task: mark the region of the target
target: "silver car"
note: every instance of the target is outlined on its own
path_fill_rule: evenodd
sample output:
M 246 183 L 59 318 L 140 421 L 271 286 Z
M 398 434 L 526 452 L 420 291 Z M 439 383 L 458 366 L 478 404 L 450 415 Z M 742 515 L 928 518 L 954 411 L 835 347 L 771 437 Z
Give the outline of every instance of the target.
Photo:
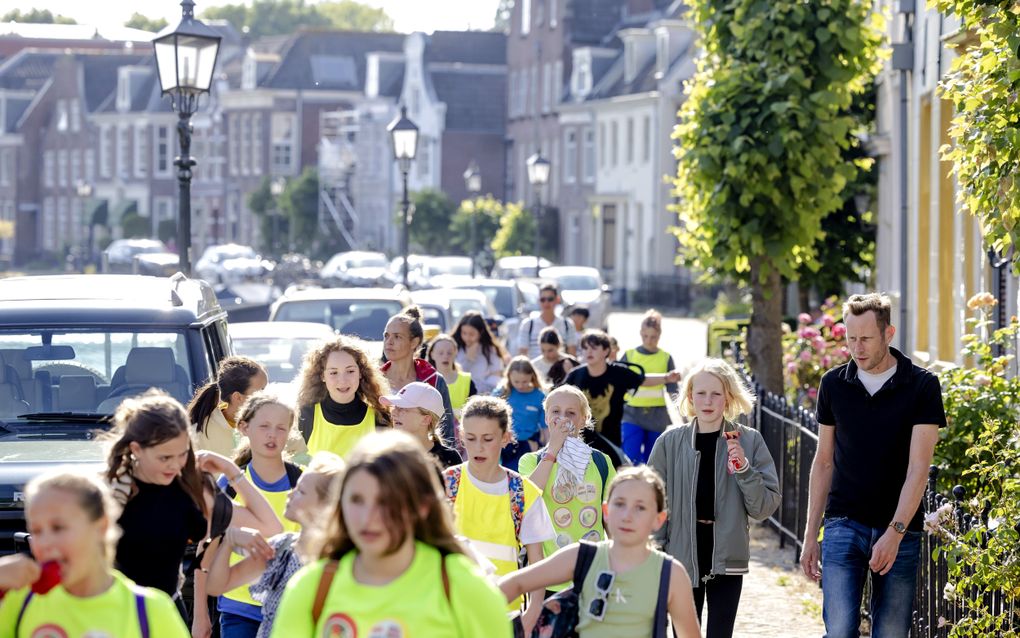
M 541 269 L 540 278 L 556 283 L 565 306 L 579 306 L 587 308 L 590 314 L 587 326 L 606 330 L 611 304 L 611 291 L 609 286 L 603 283 L 600 272 L 596 268 L 579 266 L 557 266 Z

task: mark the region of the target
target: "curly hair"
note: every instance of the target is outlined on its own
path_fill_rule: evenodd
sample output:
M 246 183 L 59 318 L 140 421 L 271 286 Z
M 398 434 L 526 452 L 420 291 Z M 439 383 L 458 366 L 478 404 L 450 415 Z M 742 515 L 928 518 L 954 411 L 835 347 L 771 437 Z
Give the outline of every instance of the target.
M 380 398 L 389 392 L 390 388 L 387 380 L 372 362 L 363 343 L 358 339 L 347 336 L 338 336 L 332 339 L 324 341 L 317 347 L 306 354 L 302 368 L 300 390 L 298 396 L 298 406 L 314 405 L 324 400 L 328 393 L 323 377 L 327 359 L 332 352 L 345 352 L 354 359 L 359 369 L 360 382 L 356 395 L 357 399 L 372 407 L 377 416 L 389 414 L 387 410 L 381 402 Z

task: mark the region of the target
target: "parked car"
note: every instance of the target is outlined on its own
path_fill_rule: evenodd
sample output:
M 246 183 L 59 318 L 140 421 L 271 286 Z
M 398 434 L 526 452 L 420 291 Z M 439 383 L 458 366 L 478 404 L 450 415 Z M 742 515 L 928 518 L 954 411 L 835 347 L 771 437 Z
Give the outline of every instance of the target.
M 477 311 L 487 318 L 496 317 L 498 313 L 485 294 L 479 291 L 467 289 L 447 288 L 441 289 L 418 290 L 411 293 L 411 301 L 422 309 L 425 323 L 437 325 L 441 332 L 450 333 L 463 314 L 472 310 Z
M 234 350 L 237 354 L 255 359 L 266 367 L 270 382 L 292 383 L 300 373 L 305 355 L 321 341 L 332 338 L 336 333 L 328 326 L 322 323 L 282 321 L 270 322 L 258 322 L 230 323 L 228 330 Z
M 177 275 L 167 278 L 120 275 L 69 275 L 0 279 L 0 456 L 3 460 L 0 476 L 0 554 L 14 551 L 13 534 L 24 530 L 23 491 L 25 483 L 38 474 L 58 466 L 75 466 L 97 471 L 105 466 L 103 446 L 96 440 L 95 431 L 108 427 L 108 419 L 123 400 L 156 387 L 185 403 L 214 373 L 219 361 L 231 354 L 226 317 L 207 283 Z
M 594 328 L 606 329 L 611 303 L 610 287 L 603 283 L 600 272 L 595 268 L 579 266 L 556 266 L 540 270 L 540 277 L 544 280 L 554 281 L 559 287 L 561 297 L 565 305 L 586 307 L 590 314 L 587 326 Z
M 501 279 L 514 279 L 522 277 L 536 277 L 536 258 L 533 256 L 511 256 L 497 259 L 493 268 L 491 275 L 492 278 Z M 540 258 L 538 261 L 539 270 L 553 266 L 552 262 L 544 258 Z
M 259 256 L 253 248 L 237 244 L 226 244 L 209 246 L 194 266 L 196 276 L 212 284 L 224 284 L 265 277 L 272 269 L 272 264 Z
M 410 296 L 404 291 L 376 288 L 306 288 L 289 290 L 274 303 L 270 311 L 270 321 L 297 321 L 322 323 L 341 334 L 359 337 L 367 342 L 373 356 L 382 356 L 382 337 L 388 319 L 410 304 Z
M 421 274 L 423 282 L 421 287 L 436 288 L 442 288 L 461 281 L 469 281 L 471 277 L 471 258 L 462 256 L 443 256 L 441 257 L 428 257 L 424 259 Z
M 150 239 L 120 239 L 114 241 L 103 251 L 101 269 L 105 273 L 112 273 L 129 274 L 133 273 L 135 268 L 134 261 L 135 256 L 150 253 L 168 253 L 167 247 L 162 241 Z
M 320 278 L 325 285 L 340 287 L 346 286 L 361 287 L 370 287 L 390 284 L 388 277 L 389 263 L 385 255 L 380 252 L 356 251 L 350 251 L 335 254 L 320 270 Z
M 156 252 L 152 253 L 144 253 L 135 255 L 134 260 L 133 273 L 141 275 L 163 277 L 167 277 L 171 276 L 180 270 L 179 261 L 179 255 L 175 253 L 163 252 Z
M 490 322 L 490 326 L 508 347 L 508 338 L 515 337 L 521 321 L 529 311 L 524 289 L 528 287 L 534 288 L 534 284 L 524 281 L 489 279 L 474 279 L 469 281 L 454 283 L 454 288 L 474 290 L 484 293 L 493 306 L 496 314 Z
M 422 274 L 422 270 L 424 261 L 428 257 L 412 254 L 408 256 L 408 288 L 413 289 L 425 287 L 426 283 Z M 387 278 L 389 282 L 393 285 L 403 284 L 403 266 L 404 260 L 402 256 L 397 256 L 390 261 Z

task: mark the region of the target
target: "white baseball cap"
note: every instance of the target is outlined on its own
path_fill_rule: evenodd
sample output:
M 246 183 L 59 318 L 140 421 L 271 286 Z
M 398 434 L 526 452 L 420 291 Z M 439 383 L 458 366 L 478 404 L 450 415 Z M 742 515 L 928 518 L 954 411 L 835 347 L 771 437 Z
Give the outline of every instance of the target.
M 381 401 L 384 405 L 405 408 L 418 408 L 426 410 L 440 419 L 445 412 L 442 397 L 438 390 L 425 382 L 413 382 L 406 385 L 395 394 L 381 397 Z

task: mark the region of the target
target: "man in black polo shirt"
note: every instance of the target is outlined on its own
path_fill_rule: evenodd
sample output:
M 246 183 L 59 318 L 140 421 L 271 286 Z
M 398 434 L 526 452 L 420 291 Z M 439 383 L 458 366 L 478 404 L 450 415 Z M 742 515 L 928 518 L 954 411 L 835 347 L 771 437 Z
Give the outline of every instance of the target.
M 862 591 L 868 569 L 872 570 L 872 635 L 876 638 L 900 638 L 908 636 L 916 579 L 923 511 L 919 508 L 940 428 L 946 424 L 939 382 L 935 375 L 913 364 L 910 359 L 889 345 L 896 329 L 891 325 L 891 302 L 885 295 L 873 294 L 851 296 L 842 309 L 852 361 L 827 372 L 820 382 L 817 409 L 819 428 L 818 449 L 811 469 L 807 521 L 801 566 L 808 577 L 822 582 L 826 638 L 858 637 Z M 822 521 L 822 506 L 825 501 L 824 539 L 820 545 L 817 539 Z

